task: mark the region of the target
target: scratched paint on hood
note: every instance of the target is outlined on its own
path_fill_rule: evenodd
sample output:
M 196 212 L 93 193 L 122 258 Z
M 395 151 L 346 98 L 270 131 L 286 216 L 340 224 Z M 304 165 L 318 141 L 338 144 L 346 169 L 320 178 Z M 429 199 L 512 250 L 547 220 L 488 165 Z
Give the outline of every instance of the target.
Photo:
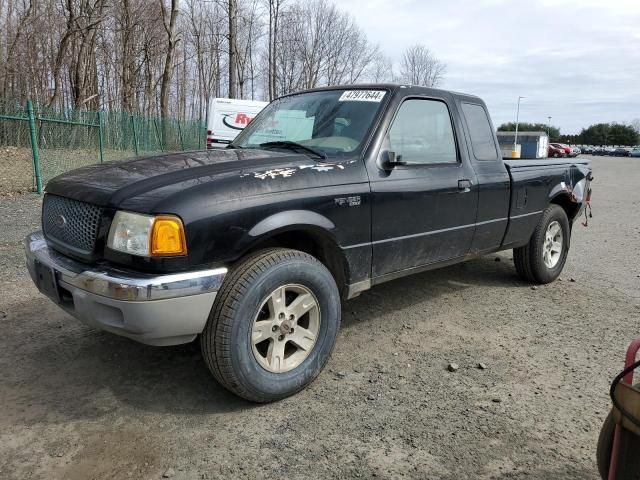
M 253 172 L 253 176 L 262 180 L 269 178 L 274 179 L 278 177 L 287 178 L 291 176 L 296 172 L 296 168 L 277 168 L 275 169 L 271 169 L 264 172 Z
M 279 177 L 286 178 L 293 176 L 296 172 L 307 169 L 319 172 L 326 172 L 334 170 L 343 170 L 345 169 L 344 165 L 339 164 L 321 163 L 314 163 L 316 164 L 303 165 L 295 167 L 285 168 L 277 168 L 259 172 L 243 173 L 240 177 L 252 176 L 259 179 L 264 180 L 268 178 L 274 179 Z
M 309 169 L 321 172 L 330 171 L 336 168 L 344 171 L 344 165 L 339 164 L 317 163 L 310 165 L 303 165 L 299 167 L 300 170 Z

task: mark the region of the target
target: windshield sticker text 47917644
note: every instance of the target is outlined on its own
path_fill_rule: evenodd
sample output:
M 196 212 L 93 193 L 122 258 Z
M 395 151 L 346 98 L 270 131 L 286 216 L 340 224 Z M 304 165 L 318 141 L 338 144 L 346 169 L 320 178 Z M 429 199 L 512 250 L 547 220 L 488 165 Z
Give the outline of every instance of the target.
M 347 90 L 340 96 L 339 101 L 359 101 L 376 102 L 380 102 L 384 97 L 386 92 L 379 90 Z

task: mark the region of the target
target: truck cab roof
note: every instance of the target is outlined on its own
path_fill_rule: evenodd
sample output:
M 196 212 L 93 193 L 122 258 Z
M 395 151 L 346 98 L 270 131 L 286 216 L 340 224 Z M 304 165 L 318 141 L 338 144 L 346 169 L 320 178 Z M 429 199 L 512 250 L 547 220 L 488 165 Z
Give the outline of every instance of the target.
M 462 100 L 470 100 L 476 102 L 480 102 L 484 103 L 482 99 L 475 95 L 449 90 L 422 86 L 402 83 L 363 83 L 361 84 L 351 84 L 335 86 L 326 86 L 294 92 L 284 95 L 280 98 L 289 96 L 318 91 L 337 90 L 353 90 L 384 89 L 391 92 L 395 92 L 400 89 L 411 89 L 412 93 L 421 93 L 427 95 L 434 92 L 447 93 Z

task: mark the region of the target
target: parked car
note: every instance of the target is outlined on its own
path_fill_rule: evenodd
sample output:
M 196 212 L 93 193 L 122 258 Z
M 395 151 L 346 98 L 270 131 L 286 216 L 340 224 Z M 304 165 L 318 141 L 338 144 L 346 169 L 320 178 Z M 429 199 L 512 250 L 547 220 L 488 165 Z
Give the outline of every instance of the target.
M 618 156 L 625 157 L 630 156 L 631 151 L 631 147 L 618 147 L 613 151 L 612 155 L 614 156 Z
M 298 392 L 313 380 L 328 362 L 341 322 L 341 303 L 378 284 L 414 273 L 457 263 L 484 254 L 513 248 L 516 272 L 528 282 L 542 284 L 554 281 L 564 269 L 574 221 L 579 218 L 591 194 L 591 169 L 589 160 L 502 160 L 498 142 L 484 102 L 478 97 L 422 87 L 390 85 L 358 85 L 315 89 L 282 97 L 269 104 L 225 149 L 176 153 L 90 166 L 58 176 L 47 184 L 42 209 L 42 230 L 24 239 L 28 270 L 38 289 L 71 315 L 95 327 L 148 344 L 172 345 L 190 342 L 199 336 L 205 362 L 220 384 L 240 396 L 255 402 L 275 401 Z
M 571 152 L 569 155 L 571 157 L 576 157 L 582 153 L 581 149 L 580 148 L 576 146 L 571 146 L 573 147 L 570 147 L 572 151 Z
M 593 146 L 581 146 L 580 149 L 582 154 L 593 154 L 594 148 Z
M 562 150 L 563 154 L 562 156 L 567 156 L 567 157 L 571 155 L 573 151 L 572 148 L 564 144 L 556 143 L 549 144 L 558 149 Z
M 605 147 L 603 150 L 602 155 L 607 156 L 613 156 L 616 149 L 615 147 Z
M 602 146 L 598 147 L 597 146 L 594 150 L 593 155 L 597 155 L 601 156 L 606 155 L 606 147 Z
M 566 151 L 565 149 L 555 145 L 558 145 L 556 144 L 549 144 L 548 149 L 548 157 L 552 157 L 557 158 L 566 156 Z
M 611 154 L 611 153 L 614 149 L 611 147 L 601 146 L 603 147 L 599 147 L 594 151 L 594 155 L 607 156 Z
M 640 157 L 640 146 L 636 147 L 635 147 L 631 150 L 630 155 L 632 157 Z

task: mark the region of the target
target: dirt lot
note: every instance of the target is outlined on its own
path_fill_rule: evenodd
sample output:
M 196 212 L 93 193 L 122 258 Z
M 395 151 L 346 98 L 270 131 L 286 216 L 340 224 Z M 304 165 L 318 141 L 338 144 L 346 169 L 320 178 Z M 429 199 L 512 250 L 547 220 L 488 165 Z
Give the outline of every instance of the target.
M 29 192 L 34 190 L 33 169 L 33 163 L 31 150 L 27 148 L 22 148 L 10 146 L 0 146 L 0 195 L 11 195 Z
M 256 406 L 237 399 L 217 385 L 201 360 L 197 344 L 170 348 L 148 347 L 82 326 L 36 292 L 23 266 L 21 238 L 38 225 L 39 201 L 35 195 L 0 197 L 0 262 L 3 297 L 0 301 L 0 479 L 161 478 L 164 472 L 176 479 L 257 478 L 501 478 L 597 478 L 594 458 L 597 434 L 609 407 L 607 393 L 609 381 L 620 368 L 626 343 L 640 334 L 640 257 L 637 250 L 640 233 L 640 161 L 636 159 L 595 158 L 594 217 L 588 229 L 576 224 L 571 253 L 561 281 L 534 289 L 518 280 L 508 252 L 379 286 L 343 306 L 344 324 L 334 354 L 325 372 L 304 392 L 276 404 Z M 445 369 L 449 362 L 459 363 L 460 370 L 452 374 Z

